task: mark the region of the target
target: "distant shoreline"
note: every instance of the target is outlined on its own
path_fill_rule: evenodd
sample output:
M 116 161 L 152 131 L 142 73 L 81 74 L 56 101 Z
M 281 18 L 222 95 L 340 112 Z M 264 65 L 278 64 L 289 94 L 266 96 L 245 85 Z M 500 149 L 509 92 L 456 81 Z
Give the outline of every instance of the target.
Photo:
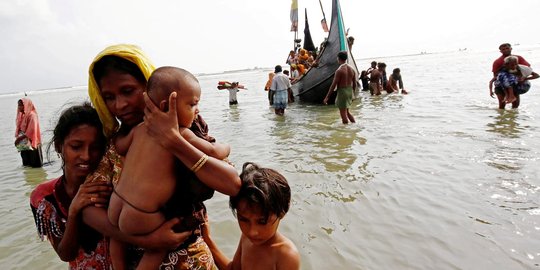
M 417 53 L 393 55 L 381 56 L 372 56 L 354 59 L 358 62 L 364 60 L 371 61 L 375 59 L 385 59 L 399 57 L 404 57 L 424 55 L 443 54 L 461 52 L 482 52 L 495 51 L 486 49 L 482 50 L 465 48 L 459 48 L 454 50 L 440 51 L 426 51 L 424 50 Z M 77 86 L 71 86 L 51 87 L 21 91 L 22 90 L 3 93 L 0 93 L 0 98 L 9 97 L 27 94 L 35 94 L 39 92 L 39 94 L 50 92 L 58 92 L 79 90 L 83 88 L 87 88 L 87 85 L 79 85 Z M 227 70 L 219 72 L 203 73 L 196 73 L 195 76 L 212 76 L 236 73 L 249 72 L 262 71 L 266 70 L 273 71 L 274 67 L 255 67 L 253 68 L 248 68 L 231 70 Z M 521 50 L 532 50 L 540 48 L 540 44 L 522 45 L 518 44 L 514 44 L 515 47 L 519 46 Z M 287 64 L 282 66 L 288 66 Z

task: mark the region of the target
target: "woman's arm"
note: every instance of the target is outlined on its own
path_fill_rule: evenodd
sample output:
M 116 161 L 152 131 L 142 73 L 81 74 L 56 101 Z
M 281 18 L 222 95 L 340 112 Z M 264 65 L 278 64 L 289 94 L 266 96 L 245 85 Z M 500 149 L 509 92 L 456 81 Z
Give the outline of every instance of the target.
M 178 233 L 174 232 L 172 228 L 181 222 L 178 218 L 174 218 L 161 225 L 158 229 L 147 235 L 135 236 L 122 233 L 119 229 L 111 224 L 108 218 L 106 209 L 93 206 L 89 206 L 82 210 L 82 221 L 104 235 L 120 241 L 132 244 L 139 247 L 150 249 L 164 249 L 171 250 L 176 248 L 186 240 L 191 235 L 191 231 Z
M 106 199 L 99 196 L 101 192 L 106 192 L 110 188 L 104 183 L 85 183 L 80 186 L 70 205 L 65 230 L 63 236 L 60 238 L 53 237 L 51 240 L 53 247 L 61 260 L 68 262 L 73 260 L 77 257 L 79 248 L 79 227 L 81 219 L 80 212 L 85 207 L 97 203 L 106 203 Z
M 204 157 L 204 153 L 188 142 L 181 134 L 178 124 L 176 113 L 176 92 L 172 92 L 169 98 L 170 107 L 168 112 L 163 112 L 158 109 L 148 97 L 145 92 L 144 97 L 146 104 L 144 122 L 148 129 L 149 135 L 156 137 L 160 137 L 158 141 L 186 166 L 191 167 Z M 236 169 L 224 161 L 211 157 L 209 157 L 200 170 L 196 171 L 196 176 L 207 186 L 224 194 L 232 196 L 236 195 L 240 189 L 241 182 Z

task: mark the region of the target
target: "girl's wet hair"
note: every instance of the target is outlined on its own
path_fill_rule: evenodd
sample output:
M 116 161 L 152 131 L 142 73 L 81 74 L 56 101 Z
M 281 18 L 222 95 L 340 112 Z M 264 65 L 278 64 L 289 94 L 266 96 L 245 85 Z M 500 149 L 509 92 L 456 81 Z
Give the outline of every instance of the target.
M 271 214 L 275 214 L 281 219 L 289 210 L 291 195 L 290 188 L 287 181 L 283 175 L 272 169 L 268 168 L 261 168 L 256 164 L 251 162 L 247 162 L 243 164 L 240 176 L 242 183 L 239 193 L 235 196 L 231 196 L 229 204 L 235 216 L 239 201 L 243 200 L 247 201 L 249 207 L 259 207 L 267 221 Z
M 102 132 L 102 124 L 98 116 L 97 111 L 93 108 L 89 102 L 84 102 L 83 104 L 71 106 L 63 111 L 62 112 L 53 131 L 53 136 L 47 148 L 47 155 L 49 160 L 49 156 L 51 145 L 52 145 L 57 153 L 61 153 L 61 148 L 66 138 L 74 128 L 83 125 L 88 125 L 96 128 L 97 130 Z M 102 152 L 104 152 L 106 143 L 106 139 L 103 133 L 99 132 L 97 140 L 102 148 Z
M 106 55 L 99 60 L 95 63 L 92 71 L 94 75 L 95 80 L 99 85 L 102 78 L 109 74 L 112 71 L 128 74 L 132 76 L 138 81 L 142 83 L 146 84 L 147 81 L 144 75 L 138 66 L 134 63 L 130 61 L 120 57 L 112 55 Z

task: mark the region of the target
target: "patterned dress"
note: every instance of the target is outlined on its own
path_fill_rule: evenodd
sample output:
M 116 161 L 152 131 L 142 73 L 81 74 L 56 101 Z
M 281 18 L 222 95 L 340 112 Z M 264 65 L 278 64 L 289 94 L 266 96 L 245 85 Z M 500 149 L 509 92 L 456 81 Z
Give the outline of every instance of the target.
M 178 161 L 176 165 L 179 175 L 186 177 L 187 181 L 180 181 L 176 188 L 175 196 L 167 203 L 165 215 L 167 219 L 174 217 L 179 217 L 183 220 L 178 228 L 173 228 L 178 232 L 191 230 L 194 234 L 182 245 L 174 251 L 169 252 L 159 268 L 168 270 L 175 269 L 196 270 L 217 269 L 215 265 L 209 248 L 203 239 L 199 228 L 201 224 L 205 222 L 204 218 L 206 211 L 203 201 L 213 196 L 213 191 L 200 182 L 190 170 Z M 118 183 L 123 166 L 123 161 L 116 149 L 113 142 L 111 141 L 96 171 L 88 176 L 86 181 L 104 181 L 112 183 L 115 185 Z M 127 263 L 128 269 L 135 269 L 145 250 L 137 247 L 128 246 Z M 207 133 L 203 131 L 202 134 Z M 208 140 L 213 138 L 209 137 Z
M 53 238 L 61 239 L 64 234 L 68 211 L 71 200 L 65 191 L 62 176 L 39 185 L 35 188 L 30 197 L 30 204 L 34 217 L 38 233 L 42 241 L 46 237 L 52 244 Z M 80 243 L 78 252 L 78 256 L 74 260 L 69 262 L 69 269 L 84 269 L 107 270 L 112 269 L 109 256 L 108 245 L 108 239 L 84 224 L 80 224 Z

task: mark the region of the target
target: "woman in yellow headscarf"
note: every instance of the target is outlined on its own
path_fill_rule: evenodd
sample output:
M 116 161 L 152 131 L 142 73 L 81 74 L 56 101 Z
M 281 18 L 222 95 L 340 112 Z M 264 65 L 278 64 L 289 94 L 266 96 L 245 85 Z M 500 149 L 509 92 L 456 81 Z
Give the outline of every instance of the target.
M 127 135 L 132 128 L 142 122 L 145 115 L 145 101 L 143 97 L 147 81 L 154 68 L 147 56 L 137 46 L 121 44 L 108 47 L 96 56 L 89 69 L 89 96 L 98 113 L 104 128 L 104 133 L 110 140 L 108 148 L 97 170 L 87 178 L 87 181 L 110 181 L 114 184 L 118 181 L 122 166 L 124 153 L 118 153 L 115 146 L 115 141 Z M 119 240 L 145 248 L 173 249 L 166 257 L 161 267 L 173 267 L 177 269 L 215 269 L 211 253 L 196 226 L 203 223 L 207 212 L 201 199 L 177 205 L 175 217 L 192 221 L 193 230 L 186 233 L 174 233 L 172 227 L 179 224 L 179 219 L 175 218 L 165 223 L 158 229 L 150 235 L 137 237 L 123 234 L 117 228 L 110 225 L 105 208 L 88 207 L 83 210 L 83 216 L 84 222 L 104 234 Z M 196 177 L 210 188 L 217 190 L 228 195 L 238 193 L 240 186 L 240 180 L 235 169 L 225 162 L 209 157 L 207 162 L 195 173 L 188 173 L 180 167 L 181 178 Z M 202 152 L 191 145 L 178 132 L 178 137 L 174 138 L 176 144 L 165 146 L 182 162 L 180 166 L 190 168 L 203 156 Z M 151 122 L 158 127 L 165 125 L 173 130 L 175 125 L 178 130 L 178 122 L 170 124 L 169 119 L 153 117 Z M 128 259 L 128 268 L 135 267 L 141 257 L 136 255 L 136 259 Z M 164 134 L 154 130 L 155 137 L 161 142 Z M 127 252 L 131 255 L 137 252 Z M 178 197 L 186 195 L 182 193 Z M 215 175 L 221 176 L 216 179 Z M 182 192 L 178 189 L 176 193 Z

